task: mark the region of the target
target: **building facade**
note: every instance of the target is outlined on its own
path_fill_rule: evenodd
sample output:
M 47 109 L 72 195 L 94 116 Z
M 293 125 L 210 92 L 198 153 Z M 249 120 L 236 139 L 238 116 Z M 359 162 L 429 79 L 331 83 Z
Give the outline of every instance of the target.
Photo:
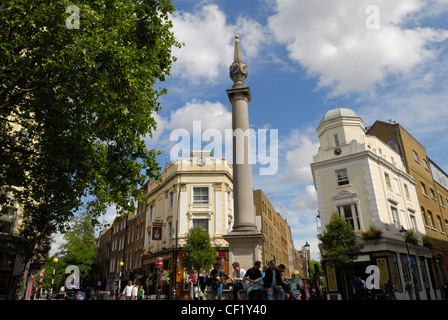
M 19 256 L 5 251 L 0 251 L 0 300 L 15 300 L 15 293 L 18 282 L 19 274 L 24 270 Z M 7 213 L 0 214 L 0 240 L 5 239 L 19 227 L 22 222 L 22 209 L 18 202 L 11 198 L 10 194 L 7 192 L 7 198 L 10 199 L 9 205 L 0 206 L 0 211 L 6 211 Z
M 233 222 L 233 205 L 232 168 L 229 162 L 222 158 L 212 158 L 210 151 L 192 151 L 192 158 L 179 158 L 171 164 L 162 172 L 162 182 L 151 180 L 144 185 L 144 193 L 146 201 L 142 210 L 146 213 L 144 247 L 145 254 L 142 259 L 142 269 L 144 274 L 148 276 L 156 271 L 155 262 L 158 258 L 162 258 L 165 270 L 172 270 L 177 266 L 176 279 L 176 297 L 186 299 L 190 293 L 190 287 L 182 266 L 181 248 L 185 246 L 188 232 L 192 227 L 199 226 L 209 233 L 212 244 L 218 251 L 217 260 L 222 262 L 224 271 L 229 272 L 228 253 L 228 244 L 222 237 L 231 230 Z
M 294 273 L 298 265 L 293 242 L 291 231 L 286 219 L 283 219 L 280 213 L 276 211 L 262 190 L 254 190 L 254 202 L 256 210 L 257 229 L 263 234 L 265 241 L 262 246 L 262 265 L 267 267 L 270 260 L 275 260 L 277 265 L 284 264 L 286 268 L 285 272 L 285 276 L 289 278 L 293 277 Z
M 175 277 L 176 299 L 188 299 L 191 287 L 182 265 L 182 249 L 186 244 L 188 232 L 192 227 L 199 226 L 209 233 L 212 244 L 217 250 L 217 262 L 221 262 L 226 273 L 230 275 L 233 270 L 229 263 L 229 244 L 223 237 L 232 230 L 234 220 L 232 166 L 223 158 L 212 158 L 210 151 L 194 151 L 191 158 L 180 158 L 168 165 L 162 173 L 161 181 L 150 180 L 143 187 L 145 202 L 139 202 L 136 211 L 126 217 L 116 219 L 111 228 L 102 232 L 98 242 L 98 266 L 103 269 L 98 273 L 98 280 L 105 284 L 102 288 L 113 292 L 123 288 L 127 281 L 131 280 L 145 286 L 145 290 L 148 295 L 156 294 L 156 287 L 146 285 L 151 283 L 150 278 L 160 270 L 177 270 Z M 287 268 L 286 277 L 291 278 L 300 267 L 299 257 L 294 247 L 291 230 L 287 223 L 274 208 L 261 190 L 254 190 L 254 208 L 257 220 L 257 229 L 264 234 L 266 241 L 263 247 L 263 266 L 267 266 L 268 260 L 275 259 L 278 264 L 283 263 Z M 158 293 L 172 296 L 172 285 L 164 285 Z M 158 269 L 155 264 L 160 257 L 163 267 Z
M 430 280 L 437 296 L 444 296 L 443 283 L 447 282 L 448 278 L 447 270 L 448 248 L 447 226 L 448 222 L 448 195 L 447 174 L 434 163 L 428 156 L 424 147 L 407 131 L 399 123 L 389 123 L 380 121 L 376 121 L 369 129 L 366 133 L 374 135 L 393 148 L 401 157 L 405 166 L 406 170 L 417 182 L 416 189 L 420 207 L 420 211 L 424 225 L 426 235 L 425 244 L 431 248 L 431 258 L 428 266 L 431 274 Z
M 405 281 L 409 278 L 414 280 L 417 298 L 427 299 L 426 285 L 431 286 L 428 262 L 431 258 L 430 250 L 422 245 L 426 234 L 420 210 L 416 188 L 417 182 L 407 172 L 399 154 L 375 136 L 366 135 L 364 122 L 351 109 L 337 108 L 327 112 L 320 122 L 317 131 L 320 143 L 319 151 L 314 157 L 311 167 L 314 183 L 317 193 L 322 233 L 328 224 L 333 213 L 337 213 L 344 217 L 352 226 L 359 241 L 364 247 L 361 254 L 353 265 L 351 278 L 356 275 L 366 279 L 366 268 L 370 265 L 376 265 L 380 272 L 380 282 L 383 288 L 389 279 L 394 283 L 398 299 L 409 299 L 405 290 Z M 331 297 L 345 298 L 350 296 L 350 292 L 343 292 L 345 287 L 339 274 L 325 258 L 325 252 L 321 252 L 325 263 L 328 290 Z M 365 241 L 362 235 L 371 229 L 381 234 L 376 241 Z M 410 245 L 400 232 L 403 228 L 411 232 L 418 245 Z M 410 261 L 408 255 L 412 257 L 412 265 Z

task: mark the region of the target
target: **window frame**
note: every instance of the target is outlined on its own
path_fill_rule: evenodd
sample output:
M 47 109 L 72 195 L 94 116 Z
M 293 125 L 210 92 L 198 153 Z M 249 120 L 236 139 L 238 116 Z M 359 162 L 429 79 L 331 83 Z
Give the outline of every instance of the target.
M 348 177 L 348 172 L 346 168 L 342 169 L 340 169 L 335 171 L 336 175 L 336 179 L 337 183 L 338 186 L 342 186 L 349 185 L 350 183 L 350 181 Z M 339 173 L 339 172 L 344 173 L 345 171 L 345 175 L 341 175 L 341 179 Z

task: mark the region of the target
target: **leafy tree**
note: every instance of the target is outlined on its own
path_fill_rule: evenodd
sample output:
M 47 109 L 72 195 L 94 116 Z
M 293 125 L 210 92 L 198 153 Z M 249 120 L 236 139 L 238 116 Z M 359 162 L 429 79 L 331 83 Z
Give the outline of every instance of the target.
M 317 285 L 320 279 L 321 266 L 320 263 L 314 260 L 310 260 L 309 263 L 310 280 L 313 286 L 313 287 L 317 287 Z
M 188 274 L 192 274 L 195 269 L 198 273 L 201 271 L 210 269 L 212 265 L 216 262 L 217 252 L 216 248 L 212 246 L 209 234 L 202 229 L 202 228 L 198 226 L 190 229 L 187 238 L 187 243 L 183 250 L 183 259 L 182 263 L 183 267 Z
M 61 249 L 58 255 L 63 256 L 63 263 L 65 267 L 69 265 L 75 265 L 79 268 L 81 280 L 81 286 L 85 279 L 89 279 L 94 263 L 96 256 L 96 252 L 94 228 L 91 222 L 89 211 L 87 210 L 73 219 L 73 227 L 64 234 L 65 244 L 61 246 Z
M 347 285 L 346 276 L 347 268 L 351 266 L 361 252 L 363 246 L 357 243 L 357 238 L 353 228 L 350 223 L 345 220 L 339 213 L 333 213 L 324 233 L 318 235 L 318 238 L 321 242 L 321 246 L 325 253 L 324 257 L 326 261 L 334 264 L 341 271 L 344 284 Z M 348 295 L 348 291 L 346 287 L 346 292 Z
M 15 199 L 23 209 L 23 224 L 16 232 L 14 241 L 29 245 L 24 253 L 26 261 L 25 274 L 36 257 L 33 251 L 43 238 L 65 228 L 70 219 L 83 202 L 89 202 L 92 221 L 96 222 L 110 204 L 115 204 L 120 215 L 134 210 L 134 200 L 143 200 L 141 187 L 148 178 L 160 179 L 160 168 L 156 160 L 157 150 L 147 150 L 143 137 L 150 137 L 156 125 L 153 115 L 161 109 L 157 99 L 167 91 L 156 84 L 165 80 L 175 59 L 171 54 L 172 46 L 180 46 L 171 31 L 172 25 L 168 15 L 175 10 L 170 0 L 80 0 L 75 3 L 75 11 L 65 11 L 73 2 L 45 0 L 38 1 L 18 0 L 5 0 L 0 7 L 0 184 L 0 206 L 11 205 L 10 200 Z M 76 18 L 76 10 L 79 14 L 79 28 L 71 28 Z

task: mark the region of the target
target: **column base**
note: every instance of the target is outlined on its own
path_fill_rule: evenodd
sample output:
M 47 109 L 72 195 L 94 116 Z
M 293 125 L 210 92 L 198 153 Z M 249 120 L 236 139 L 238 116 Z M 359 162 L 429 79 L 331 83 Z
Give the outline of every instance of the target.
M 243 231 L 240 229 L 238 230 L 233 230 L 228 234 L 222 237 L 229 243 L 229 263 L 230 267 L 234 262 L 239 262 L 241 267 L 247 271 L 249 268 L 253 267 L 255 261 L 260 260 L 263 264 L 262 257 L 262 245 L 265 240 L 264 236 L 258 230 L 252 231 Z

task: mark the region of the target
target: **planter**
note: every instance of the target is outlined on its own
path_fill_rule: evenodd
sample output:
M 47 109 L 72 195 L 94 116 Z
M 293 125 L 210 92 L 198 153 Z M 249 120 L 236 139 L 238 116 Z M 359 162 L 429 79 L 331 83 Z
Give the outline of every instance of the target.
M 379 243 L 382 237 L 382 231 L 377 229 L 373 227 L 370 227 L 370 229 L 366 231 L 362 231 L 361 234 L 361 236 L 366 243 L 370 243 L 377 244 Z

